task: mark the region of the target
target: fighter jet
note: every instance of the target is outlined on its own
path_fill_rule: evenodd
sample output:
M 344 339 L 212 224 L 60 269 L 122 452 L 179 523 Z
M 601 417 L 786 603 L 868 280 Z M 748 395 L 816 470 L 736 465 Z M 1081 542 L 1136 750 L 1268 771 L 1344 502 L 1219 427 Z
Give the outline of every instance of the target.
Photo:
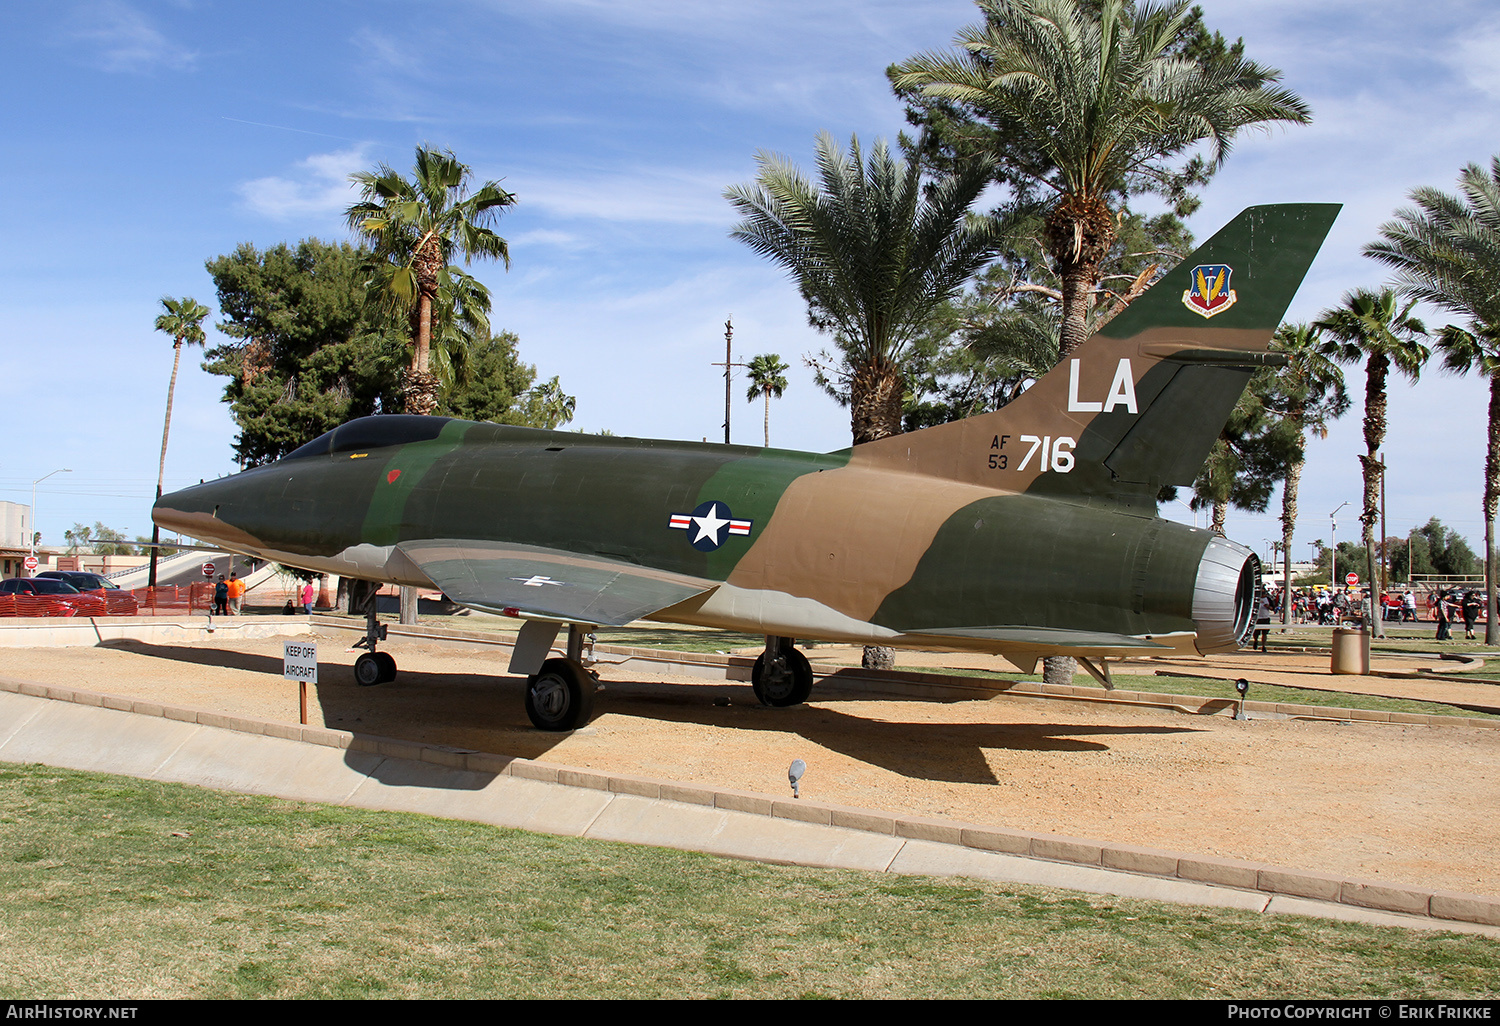
M 586 435 L 431 417 L 388 415 L 352 420 L 269 465 L 162 496 L 152 516 L 160 526 L 240 553 L 359 580 L 369 628 L 354 674 L 361 685 L 393 680 L 397 671 L 374 617 L 373 586 L 383 583 L 438 589 L 463 606 L 523 619 L 509 671 L 527 676 L 526 713 L 540 730 L 573 730 L 591 716 L 596 681 L 580 659 L 586 632 L 643 619 L 765 634 L 751 682 L 761 702 L 786 707 L 808 699 L 814 674 L 792 639 L 992 652 L 1030 672 L 1044 655 L 1073 655 L 1107 687 L 1109 657 L 1233 650 L 1251 631 L 1261 567 L 1250 548 L 1156 515 L 1161 488 L 1192 483 L 1254 370 L 1282 362 L 1267 345 L 1338 212 L 1337 204 L 1250 207 L 1010 404 L 998 411 L 825 454 L 715 444 Z M 566 658 L 548 658 L 562 624 L 569 626 Z

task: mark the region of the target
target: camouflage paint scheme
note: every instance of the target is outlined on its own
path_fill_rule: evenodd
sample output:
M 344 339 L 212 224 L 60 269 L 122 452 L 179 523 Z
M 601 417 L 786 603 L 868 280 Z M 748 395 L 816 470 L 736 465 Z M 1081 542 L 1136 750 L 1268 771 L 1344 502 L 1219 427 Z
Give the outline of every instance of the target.
M 1266 347 L 1340 208 L 1335 204 L 1250 207 L 1018 399 L 996 412 L 827 454 L 552 432 L 439 418 L 384 416 L 347 423 L 277 463 L 161 497 L 152 515 L 159 525 L 236 551 L 351 577 L 440 589 L 461 605 L 543 621 L 613 626 L 642 618 L 809 639 L 977 649 L 1001 653 L 1025 668 L 1049 653 L 1101 657 L 1156 650 L 1210 651 L 1234 648 L 1248 631 L 1260 566 L 1251 550 L 1157 517 L 1156 496 L 1163 485 L 1190 485 L 1253 371 L 1277 362 Z

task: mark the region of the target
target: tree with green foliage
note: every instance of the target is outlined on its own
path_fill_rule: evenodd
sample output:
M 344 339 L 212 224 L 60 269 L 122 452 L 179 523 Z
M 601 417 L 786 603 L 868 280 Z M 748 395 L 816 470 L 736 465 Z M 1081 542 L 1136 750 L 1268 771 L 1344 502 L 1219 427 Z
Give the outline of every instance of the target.
M 1004 207 L 994 213 L 1003 239 L 998 257 L 960 295 L 934 312 L 927 331 L 912 345 L 907 379 L 912 383 L 906 418 L 907 430 L 994 411 L 1009 402 L 1058 363 L 1061 283 L 1049 264 L 1041 242 L 1042 215 Z M 1090 297 L 1087 328 L 1091 334 L 1174 267 L 1193 247 L 1192 236 L 1178 218 L 1169 214 L 1148 217 L 1126 212 L 1121 215 L 1117 239 L 1101 267 L 1100 285 Z
M 759 398 L 764 399 L 764 445 L 769 449 L 769 405 L 772 398 L 782 398 L 788 385 L 785 373 L 790 367 L 782 362 L 778 354 L 761 354 L 752 358 L 746 366 L 751 383 L 746 394 L 747 401 L 752 402 Z
M 224 391 L 240 431 L 234 446 L 243 465 L 255 466 L 278 459 L 326 431 L 354 418 L 399 410 L 401 372 L 406 360 L 406 328 L 388 313 L 364 301 L 371 252 L 366 248 L 309 239 L 292 246 L 281 243 L 262 252 L 249 244 L 207 263 L 226 319 L 218 327 L 232 341 L 209 351 L 205 369 L 230 379 Z M 454 347 L 452 361 L 439 360 L 439 413 L 469 419 L 552 427 L 571 417 L 571 397 L 563 396 L 554 378 L 549 392 L 534 390 L 535 368 L 520 361 L 514 333 L 491 334 L 484 319 L 465 317 L 456 298 L 449 307 L 467 339 Z
M 1342 364 L 1366 363 L 1364 434 L 1368 452 L 1360 458 L 1363 470 L 1364 500 L 1360 518 L 1367 566 L 1375 566 L 1374 525 L 1379 521 L 1379 499 L 1384 466 L 1379 454 L 1387 429 L 1387 378 L 1392 367 L 1415 382 L 1430 352 L 1417 338 L 1427 335 L 1423 323 L 1411 315 L 1416 299 L 1403 306 L 1390 288 L 1377 293 L 1359 288 L 1344 295 L 1341 307 L 1325 311 L 1315 326 L 1329 335 L 1324 353 Z M 1377 637 L 1384 637 L 1379 618 L 1375 622 Z
M 96 521 L 92 528 L 76 521 L 70 530 L 65 531 L 65 536 L 71 552 L 75 553 L 81 548 L 87 549 L 95 555 L 135 555 L 136 551 L 123 532 L 106 526 L 101 522 Z
M 731 234 L 790 272 L 806 301 L 812 326 L 832 334 L 840 354 L 839 385 L 826 378 L 821 382 L 836 397 L 847 396 L 855 445 L 900 432 L 905 388 L 901 361 L 934 307 L 957 293 L 994 252 L 995 236 L 991 225 L 969 219 L 967 212 L 991 175 L 987 161 L 976 161 L 955 174 L 924 184 L 919 160 L 894 156 L 884 141 L 879 141 L 866 159 L 856 137 L 847 153 L 825 132 L 818 139 L 819 184 L 815 188 L 789 160 L 769 153 L 758 154 L 759 173 L 753 186 L 732 186 L 725 195 L 743 217 Z
M 1457 531 L 1442 524 L 1438 518 L 1433 517 L 1426 524 L 1411 530 L 1405 539 L 1392 539 L 1388 550 L 1394 579 L 1410 581 L 1412 574 L 1424 574 L 1457 577 L 1474 576 L 1480 571 L 1480 558 Z
M 489 227 L 517 200 L 496 182 L 488 181 L 469 193 L 471 169 L 450 152 L 418 146 L 410 180 L 382 163 L 376 172 L 358 172 L 350 177 L 361 187 L 362 199 L 345 211 L 349 227 L 372 244 L 378 265 L 370 287 L 381 303 L 408 315 L 411 331 L 411 359 L 401 387 L 405 412 L 427 415 L 437 407 L 440 384 L 429 368 L 435 309 L 444 306 L 440 294 L 445 273 L 452 282 L 461 271 L 451 265 L 455 255 L 467 263 L 475 258 L 498 259 L 509 267 L 508 244 Z
M 1240 47 L 1207 46 L 1211 52 L 1192 53 L 1187 47 L 1202 16 L 1184 0 L 1164 6 L 1110 0 L 976 0 L 984 21 L 959 31 L 958 52 L 919 54 L 890 72 L 897 94 L 938 103 L 935 128 L 948 131 L 947 143 L 960 158 L 987 152 L 1018 200 L 1046 209 L 1041 239 L 1061 283 L 1060 358 L 1065 358 L 1088 337 L 1090 297 L 1100 280 L 1100 266 L 1116 240 L 1123 200 L 1140 193 L 1159 193 L 1184 214 L 1193 206 L 1192 193 L 1223 163 L 1238 132 L 1248 127 L 1310 122 L 1309 107 L 1291 91 L 1273 87 L 1281 73 L 1246 60 Z M 985 131 L 965 137 L 965 131 L 978 125 Z
M 165 312 L 156 318 L 155 328 L 173 338 L 174 357 L 167 398 L 156 497 L 160 498 L 163 492 L 165 462 L 175 390 L 175 384 L 179 369 L 182 346 L 186 343 L 205 345 L 206 337 L 201 324 L 211 311 L 188 296 L 179 300 L 162 296 L 161 303 Z M 148 577 L 148 587 L 156 587 L 156 550 L 153 546 Z M 159 530 L 153 526 L 153 543 L 159 539 Z
M 1285 478 L 1287 466 L 1300 454 L 1301 427 L 1277 411 L 1275 372 L 1268 369 L 1257 372 L 1241 395 L 1194 484 L 1190 508 L 1211 510 L 1210 530 L 1223 536 L 1228 507 L 1263 513 L 1277 484 Z
M 395 410 L 405 342 L 400 324 L 366 307 L 363 293 L 371 252 L 365 248 L 306 239 L 293 246 L 281 243 L 262 251 L 247 243 L 205 265 L 216 286 L 224 319 L 217 328 L 232 341 L 209 350 L 205 370 L 230 378 L 224 393 L 239 429 L 234 447 L 241 466 L 257 466 L 277 459 L 350 418 Z
M 462 381 L 454 381 L 445 386 L 439 411 L 443 415 L 481 421 L 553 429 L 571 421 L 576 409 L 576 398 L 563 393 L 557 376 L 535 385 L 536 368 L 520 361 L 517 347 L 520 341 L 513 333 L 504 332 L 476 342 L 473 348 L 471 369 Z
M 463 374 L 450 377 L 440 393 L 439 413 L 468 420 L 523 424 L 527 422 L 517 409 L 517 405 L 532 386 L 536 375 L 535 367 L 521 361 L 518 352 L 519 339 L 509 331 L 475 340 L 468 352 L 468 366 Z
M 1445 325 L 1435 340 L 1447 369 L 1464 375 L 1473 369 L 1489 378 L 1488 434 L 1483 501 L 1486 551 L 1495 551 L 1494 523 L 1500 501 L 1500 155 L 1492 158 L 1488 175 L 1478 163 L 1467 166 L 1460 175 L 1460 197 L 1427 187 L 1411 193 L 1416 206 L 1398 211 L 1395 219 L 1381 226 L 1382 240 L 1367 247 L 1365 253 L 1397 269 L 1396 287 L 1401 293 L 1467 319 L 1465 325 Z M 1486 645 L 1500 643 L 1496 572 L 1493 559 L 1486 561 Z
M 1350 405 L 1341 369 L 1326 353 L 1319 330 L 1308 325 L 1287 323 L 1280 326 L 1270 344 L 1270 349 L 1286 358 L 1287 364 L 1275 372 L 1272 403 L 1295 433 L 1295 447 L 1283 474 L 1282 544 L 1284 580 L 1291 581 L 1291 547 L 1297 519 L 1300 478 L 1306 457 L 1306 442 L 1309 432 L 1322 439 L 1328 436 L 1328 422 L 1343 415 Z M 1282 614 L 1283 624 L 1290 624 L 1290 606 L 1283 602 Z
M 518 414 L 513 422 L 552 430 L 572 421 L 576 411 L 576 398 L 566 394 L 561 390 L 558 377 L 554 376 L 546 382 L 534 386 L 522 396 Z

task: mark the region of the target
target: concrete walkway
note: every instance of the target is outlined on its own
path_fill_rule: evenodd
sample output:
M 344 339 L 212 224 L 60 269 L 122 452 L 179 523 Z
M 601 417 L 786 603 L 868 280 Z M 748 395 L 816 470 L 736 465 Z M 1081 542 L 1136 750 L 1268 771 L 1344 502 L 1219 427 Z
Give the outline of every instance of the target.
M 763 861 L 907 874 L 974 877 L 1147 899 L 1500 936 L 1500 899 L 1357 880 L 1246 862 L 1119 845 L 1096 840 L 1029 833 L 599 772 L 502 756 L 167 706 L 89 691 L 0 678 L 0 761 L 30 762 L 314 802 L 426 814 L 564 835 L 664 846 Z

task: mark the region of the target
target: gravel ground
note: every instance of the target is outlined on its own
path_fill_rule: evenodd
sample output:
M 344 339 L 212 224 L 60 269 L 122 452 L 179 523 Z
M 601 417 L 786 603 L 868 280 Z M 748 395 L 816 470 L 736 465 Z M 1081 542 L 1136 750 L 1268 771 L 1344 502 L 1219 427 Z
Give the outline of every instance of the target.
M 320 678 L 310 719 L 330 727 L 446 744 L 596 769 L 777 794 L 787 793 L 786 768 L 795 757 L 808 762 L 802 796 L 850 805 L 1257 861 L 1352 876 L 1488 894 L 1500 894 L 1500 729 L 1251 720 L 1015 697 L 954 701 L 906 700 L 828 689 L 797 709 L 768 709 L 757 705 L 748 685 L 607 669 L 592 725 L 565 737 L 533 731 L 522 709 L 522 680 L 505 676 L 505 659 L 490 648 L 404 639 L 387 645 L 402 669 L 396 683 L 357 688 L 348 669 L 355 657 L 346 634 L 320 638 Z M 281 679 L 281 639 L 187 646 L 122 643 L 110 647 L 3 650 L 0 668 L 4 675 L 267 719 L 297 720 L 297 686 Z M 1316 673 L 1317 659 L 1227 656 L 1273 679 L 1278 658 L 1291 673 Z M 1319 684 L 1373 692 L 1408 686 L 1378 679 L 1315 674 Z M 1182 672 L 1212 672 L 1203 661 L 1183 661 Z

